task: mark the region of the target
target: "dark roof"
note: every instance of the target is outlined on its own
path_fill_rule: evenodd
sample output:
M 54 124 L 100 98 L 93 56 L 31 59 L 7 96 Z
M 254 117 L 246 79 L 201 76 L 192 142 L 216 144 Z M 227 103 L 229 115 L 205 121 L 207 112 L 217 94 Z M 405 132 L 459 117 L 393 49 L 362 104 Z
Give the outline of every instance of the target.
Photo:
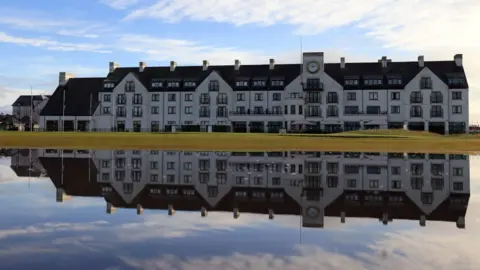
M 32 104 L 32 99 L 35 101 L 41 101 L 45 99 L 51 97 L 48 95 L 32 95 L 34 96 L 28 95 L 22 95 L 17 98 L 17 100 L 11 105 L 14 106 L 31 106 Z
M 132 73 L 140 80 L 145 87 L 151 91 L 169 91 L 165 88 L 159 89 L 152 89 L 151 84 L 152 80 L 168 81 L 169 80 L 185 80 L 197 82 L 197 85 L 203 81 L 211 72 L 216 71 L 234 89 L 236 89 L 235 82 L 238 79 L 242 79 L 252 80 L 256 78 L 265 78 L 270 79 L 283 78 L 285 87 L 302 73 L 300 64 L 276 64 L 273 70 L 269 70 L 269 65 L 241 65 L 239 71 L 236 72 L 233 65 L 216 66 L 209 66 L 207 70 L 203 71 L 201 66 L 177 66 L 174 71 L 170 71 L 170 66 L 156 67 L 146 67 L 143 72 L 139 72 L 139 67 L 131 67 L 117 68 L 106 76 L 106 81 L 117 83 L 121 81 L 127 74 Z M 418 62 L 414 61 L 408 62 L 389 62 L 386 68 L 382 67 L 381 63 L 375 62 L 358 62 L 346 63 L 345 68 L 341 68 L 340 63 L 326 63 L 323 70 L 346 89 L 391 89 L 395 88 L 402 89 L 423 69 L 418 66 Z M 447 84 L 449 76 L 459 76 L 465 78 L 464 70 L 462 66 L 457 66 L 454 61 L 432 61 L 423 63 L 427 67 L 443 81 Z M 364 85 L 363 79 L 373 76 L 382 79 L 384 84 L 380 86 Z M 345 78 L 353 76 L 359 79 L 359 85 L 355 86 L 345 85 Z M 390 85 L 386 87 L 389 78 L 402 78 L 402 84 L 398 85 Z M 458 86 L 452 85 L 451 88 L 468 88 L 467 81 L 464 85 Z M 112 89 L 103 89 L 104 92 L 112 91 Z M 182 90 L 195 90 L 193 89 L 179 89 Z M 269 90 L 268 85 L 267 88 L 262 90 Z M 277 88 L 270 90 L 280 90 Z
M 63 116 L 63 107 L 64 93 L 65 95 L 65 108 L 64 115 L 69 116 L 85 116 L 92 115 L 98 105 L 98 94 L 102 87 L 104 78 L 72 78 L 67 81 L 66 86 L 58 86 L 43 109 L 40 115 L 57 116 Z
M 13 171 L 15 172 L 18 177 L 39 177 L 41 176 L 41 172 L 34 168 L 35 167 L 23 166 L 10 166 Z
M 98 197 L 102 196 L 100 185 L 96 181 L 98 172 L 95 165 L 91 159 L 87 158 L 63 158 L 63 167 L 64 171 L 62 177 L 62 158 L 50 158 L 40 157 L 39 159 L 47 174 L 56 188 L 63 188 L 66 194 L 74 196 Z

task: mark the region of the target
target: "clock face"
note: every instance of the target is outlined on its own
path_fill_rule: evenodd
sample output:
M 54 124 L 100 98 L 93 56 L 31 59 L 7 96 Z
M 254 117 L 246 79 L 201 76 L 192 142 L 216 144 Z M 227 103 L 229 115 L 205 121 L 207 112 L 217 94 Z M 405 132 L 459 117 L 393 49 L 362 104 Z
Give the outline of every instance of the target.
M 318 71 L 319 69 L 319 64 L 317 62 L 313 61 L 312 61 L 307 64 L 307 68 L 310 73 L 314 73 Z
M 319 214 L 319 212 L 318 208 L 314 207 L 310 207 L 306 209 L 306 215 L 310 218 L 317 218 Z

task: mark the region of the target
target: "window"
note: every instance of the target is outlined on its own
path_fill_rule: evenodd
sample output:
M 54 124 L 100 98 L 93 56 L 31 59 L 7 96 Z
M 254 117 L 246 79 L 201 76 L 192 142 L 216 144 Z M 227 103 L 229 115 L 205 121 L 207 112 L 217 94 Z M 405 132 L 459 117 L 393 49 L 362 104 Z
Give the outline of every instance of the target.
M 420 81 L 420 89 L 432 89 L 432 81 L 430 77 L 422 77 Z
M 109 94 L 105 94 L 103 97 L 103 101 L 106 102 L 110 102 L 111 100 L 111 95 Z
M 462 112 L 462 106 L 458 106 L 459 105 L 455 106 L 452 106 L 452 113 L 455 114 L 461 114 Z
M 347 187 L 350 188 L 356 188 L 357 182 L 356 184 L 356 179 L 348 179 L 347 182 Z
M 421 92 L 419 91 L 414 91 L 416 92 L 412 92 L 410 96 L 410 103 L 422 103 L 423 101 L 423 97 Z
M 453 189 L 456 191 L 463 191 L 463 182 L 454 182 L 453 185 Z
M 110 114 L 111 112 L 110 107 L 103 107 L 103 114 Z
M 126 81 L 125 86 L 125 91 L 128 92 L 134 92 L 135 90 L 135 82 L 133 81 Z
M 154 132 L 158 132 L 159 130 L 159 121 L 152 121 L 151 124 L 151 131 Z M 152 152 L 150 153 L 153 154 Z M 155 150 L 151 150 L 153 151 Z
M 461 86 L 465 84 L 465 78 L 448 78 L 448 84 L 451 86 Z
M 327 117 L 338 117 L 338 108 L 337 106 L 329 105 L 327 108 Z
M 410 169 L 412 175 L 416 175 L 418 176 L 423 174 L 423 164 L 411 164 Z
M 117 105 L 122 105 L 126 104 L 126 95 L 124 94 L 118 94 L 117 99 Z
M 169 102 L 173 102 L 176 101 L 176 94 L 168 94 L 168 100 Z
M 273 101 L 281 101 L 281 93 L 273 93 L 272 97 Z
M 453 168 L 453 176 L 463 176 L 463 168 L 460 168 L 457 167 Z
M 434 176 L 442 176 L 444 172 L 444 165 L 442 164 L 431 164 L 431 174 Z
M 344 114 L 347 115 L 355 115 L 359 114 L 359 107 L 357 106 L 345 106 L 344 109 Z
M 254 96 L 254 100 L 257 101 L 263 101 L 263 94 L 261 93 L 255 93 Z
M 158 94 L 152 94 L 152 101 L 156 102 L 160 100 L 160 95 Z
M 338 163 L 334 163 L 328 162 L 327 165 L 327 173 L 330 174 L 337 174 L 339 170 Z
M 364 85 L 382 85 L 383 83 L 382 81 L 384 80 L 380 79 L 365 79 L 364 81 Z
M 167 83 L 167 87 L 170 88 L 179 88 L 180 86 L 180 82 L 178 81 L 171 81 Z
M 290 108 L 290 114 L 295 115 L 296 113 L 296 106 L 295 105 L 291 105 Z
M 136 105 L 142 104 L 142 95 L 140 94 L 134 94 L 133 99 L 133 104 L 138 104 Z
M 377 180 L 369 180 L 369 188 L 373 188 L 371 189 L 376 188 L 374 189 L 379 188 L 379 181 Z
M 274 87 L 283 87 L 284 85 L 284 81 L 282 80 L 272 80 L 271 82 L 271 86 Z
M 452 92 L 452 100 L 462 100 L 462 92 L 460 91 L 456 91 Z
M 240 81 L 236 81 L 236 87 L 240 87 L 243 88 L 248 87 L 248 81 L 246 80 L 242 80 Z
M 131 165 L 133 169 L 141 169 L 142 165 L 142 160 L 137 158 L 132 158 L 131 161 Z
M 381 110 L 380 106 L 367 106 L 366 109 L 366 114 L 371 115 L 379 115 L 381 114 Z
M 150 181 L 153 182 L 158 182 L 158 174 L 151 174 L 150 177 Z
M 398 180 L 393 180 L 392 183 L 392 188 L 395 189 L 401 189 L 402 187 L 402 182 Z
M 254 80 L 253 83 L 253 87 L 256 88 L 264 88 L 266 87 L 266 83 L 268 83 L 264 80 Z
M 227 95 L 226 93 L 219 93 L 217 97 L 217 105 L 224 104 L 228 104 L 228 100 Z
M 151 161 L 150 164 L 150 169 L 155 169 L 153 170 L 158 169 L 158 162 L 156 161 Z
M 391 100 L 400 100 L 400 92 L 391 92 Z
M 422 117 L 422 107 L 420 106 L 411 106 L 410 111 L 410 117 Z
M 432 178 L 431 181 L 431 185 L 433 190 L 442 190 L 444 186 L 444 179 L 442 178 Z
M 391 170 L 391 175 L 399 175 L 401 174 L 401 170 L 400 167 L 392 167 L 390 168 Z
M 316 117 L 320 117 L 321 115 L 321 113 L 320 106 L 308 106 L 307 109 L 307 116 Z
M 175 162 L 167 162 L 167 170 L 174 170 L 175 168 Z
M 189 93 L 187 93 L 186 95 L 185 93 L 184 100 L 187 101 L 193 101 L 193 94 Z
M 392 78 L 388 79 L 388 84 L 391 85 L 401 85 L 402 83 L 402 79 L 400 78 Z
M 345 85 L 351 86 L 355 86 L 358 85 L 359 82 L 358 79 L 345 79 Z
M 369 95 L 369 100 L 378 100 L 378 93 L 376 92 L 370 92 Z
M 133 107 L 132 109 L 132 113 L 134 117 L 142 117 L 142 107 Z
M 159 107 L 158 107 L 154 106 L 156 107 L 151 107 L 151 114 L 159 114 Z
M 104 88 L 106 89 L 110 89 L 115 87 L 115 83 L 107 82 L 104 83 Z
M 184 109 L 184 113 L 187 114 L 192 114 L 192 107 L 185 107 Z
M 336 104 L 338 103 L 338 94 L 335 92 L 328 92 L 327 95 L 327 103 L 331 103 Z
M 209 104 L 210 102 L 210 98 L 209 94 L 204 93 L 200 95 L 200 104 Z
M 192 183 L 192 175 L 184 175 L 184 182 L 185 184 L 189 184 Z
M 175 175 L 167 175 L 167 177 L 166 182 L 169 183 L 175 183 Z M 167 191 L 168 193 L 168 190 Z
M 201 106 L 200 108 L 200 112 L 199 117 L 210 117 L 210 108 L 206 106 Z
M 102 160 L 102 168 L 110 168 L 110 161 L 108 160 Z
M 281 184 L 281 178 L 279 177 L 273 177 L 272 180 L 272 185 L 276 185 L 277 186 Z
M 367 170 L 366 168 L 367 174 L 380 174 L 381 172 L 381 167 L 379 166 L 367 166 Z
M 176 114 L 176 107 L 171 106 L 169 107 L 168 108 L 168 114 Z
M 245 93 L 237 93 L 237 101 L 245 101 Z
M 227 117 L 227 107 L 225 106 L 218 106 L 217 109 L 217 117 Z
M 359 166 L 355 165 L 344 165 L 344 172 L 347 174 L 358 174 L 359 172 Z
M 219 91 L 219 81 L 217 80 L 211 80 L 209 83 L 209 91 Z
M 152 82 L 152 88 L 162 88 L 163 86 L 163 81 L 162 81 L 158 79 L 153 79 Z
M 334 188 L 338 187 L 338 176 L 327 176 L 327 186 L 330 188 Z
M 430 113 L 430 117 L 434 118 L 443 117 L 443 110 L 442 106 L 437 105 L 433 105 L 432 107 L 431 105 Z
M 391 110 L 390 113 L 393 114 L 399 114 L 401 109 L 400 110 L 400 106 L 391 106 Z
M 108 173 L 102 173 L 102 181 L 109 181 L 110 179 L 110 174 Z
M 208 186 L 207 190 L 208 194 L 208 197 L 217 197 L 218 193 L 218 186 Z
M 190 162 L 184 162 L 183 166 L 184 170 L 192 170 L 192 163 Z
M 348 92 L 347 95 L 347 100 L 350 101 L 355 101 L 356 99 L 356 93 L 354 92 Z
M 185 81 L 184 84 L 184 88 L 195 88 L 196 86 L 196 82 L 192 81 Z
M 322 85 L 320 81 L 320 79 L 310 78 L 306 80 L 306 88 L 309 89 L 322 89 Z
M 443 96 L 441 92 L 439 91 L 433 91 L 430 96 L 430 102 L 433 103 L 443 103 Z

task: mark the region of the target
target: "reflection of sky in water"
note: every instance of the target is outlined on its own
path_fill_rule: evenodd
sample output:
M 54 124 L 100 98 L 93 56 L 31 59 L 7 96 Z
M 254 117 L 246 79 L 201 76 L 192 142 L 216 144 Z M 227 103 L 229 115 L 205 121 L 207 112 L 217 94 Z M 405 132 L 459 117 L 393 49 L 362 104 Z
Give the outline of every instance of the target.
M 471 188 L 472 194 L 467 216 L 467 230 L 458 230 L 453 223 L 427 222 L 426 228 L 419 227 L 418 221 L 406 221 L 394 220 L 388 227 L 373 219 L 347 219 L 346 224 L 341 224 L 339 218 L 326 218 L 327 229 L 300 228 L 299 216 L 276 216 L 272 222 L 267 216 L 242 213 L 238 220 L 234 220 L 231 213 L 209 213 L 208 218 L 201 218 L 199 212 L 183 213 L 178 211 L 174 217 L 168 217 L 166 211 L 145 211 L 144 215 L 138 217 L 134 210 L 119 209 L 114 215 L 105 215 L 105 201 L 101 198 L 74 198 L 61 204 L 55 202 L 55 190 L 49 179 L 31 179 L 29 188 L 28 178 L 4 180 L 0 186 L 0 211 L 2 215 L 0 223 L 0 249 L 1 269 L 209 269 L 225 269 L 232 265 L 240 269 L 451 269 L 480 269 L 480 261 L 476 252 L 480 246 L 478 223 L 478 200 L 475 196 L 480 189 L 476 176 L 476 165 L 480 165 L 480 160 L 472 158 L 472 177 Z M 5 171 L 2 176 L 12 177 Z M 2 171 L 6 169 L 0 161 Z M 300 233 L 302 238 L 300 247 Z

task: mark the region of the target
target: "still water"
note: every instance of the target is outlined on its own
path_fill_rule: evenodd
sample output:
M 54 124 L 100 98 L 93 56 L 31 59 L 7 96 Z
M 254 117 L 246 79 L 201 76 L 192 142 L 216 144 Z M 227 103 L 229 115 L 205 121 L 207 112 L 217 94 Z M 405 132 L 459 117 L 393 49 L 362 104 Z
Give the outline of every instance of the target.
M 3 149 L 0 165 L 0 269 L 254 269 L 480 269 L 480 257 L 477 253 L 480 247 L 480 201 L 477 194 L 480 190 L 480 159 L 474 156 L 433 154 L 333 152 L 202 152 L 95 150 L 80 151 L 47 149 Z

